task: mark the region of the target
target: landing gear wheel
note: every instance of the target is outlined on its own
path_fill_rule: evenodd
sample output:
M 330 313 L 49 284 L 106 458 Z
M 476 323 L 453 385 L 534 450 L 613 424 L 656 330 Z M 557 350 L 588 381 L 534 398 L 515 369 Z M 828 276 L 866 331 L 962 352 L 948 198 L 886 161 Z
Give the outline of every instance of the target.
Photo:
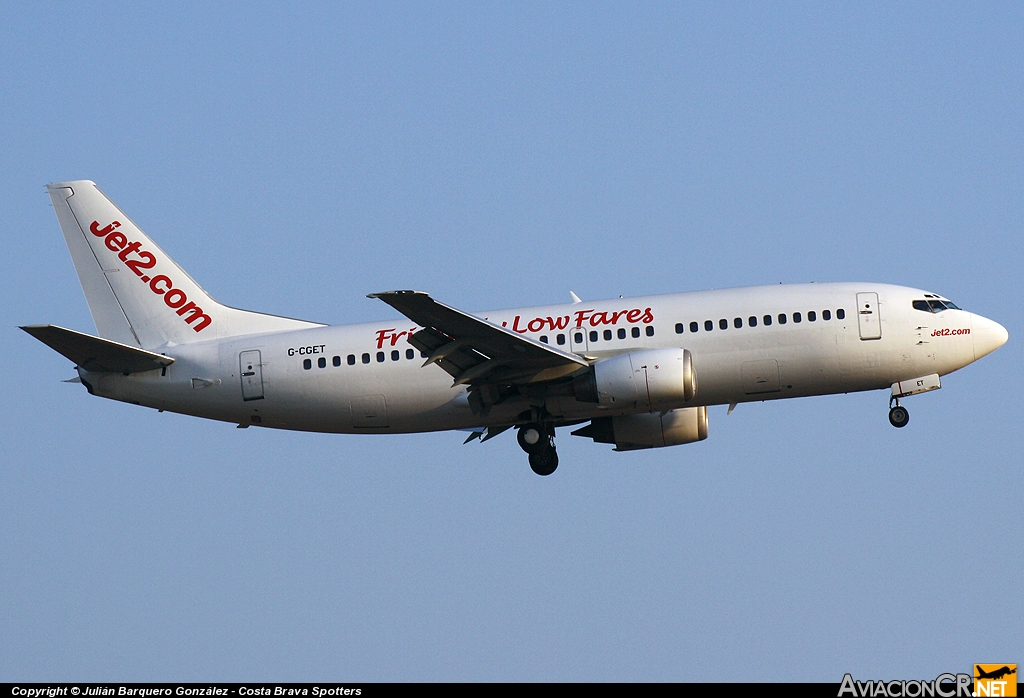
M 889 410 L 889 420 L 892 426 L 899 428 L 905 427 L 909 420 L 909 414 L 905 407 L 898 405 Z
M 521 448 L 529 454 L 533 454 L 545 448 L 549 443 L 544 427 L 540 424 L 536 423 L 530 423 L 519 428 L 517 435 L 517 440 Z
M 556 450 L 552 447 L 547 447 L 529 454 L 529 460 L 531 468 L 537 475 L 546 476 L 552 474 L 558 466 L 558 458 Z

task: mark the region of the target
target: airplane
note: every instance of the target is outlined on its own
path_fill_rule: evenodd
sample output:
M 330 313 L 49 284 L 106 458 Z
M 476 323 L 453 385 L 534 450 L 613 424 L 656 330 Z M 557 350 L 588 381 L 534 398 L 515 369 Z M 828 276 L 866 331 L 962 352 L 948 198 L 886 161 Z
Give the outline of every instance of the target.
M 556 428 L 583 425 L 571 433 L 624 451 L 665 447 L 704 440 L 708 434 L 707 407 L 807 396 L 889 389 L 889 420 L 894 427 L 906 427 L 910 416 L 900 399 L 941 388 L 940 378 L 1002 347 L 1009 335 L 999 323 L 961 309 L 942 295 L 908 287 L 870 283 L 822 283 L 763 286 L 584 302 L 572 293 L 572 303 L 467 314 L 420 291 L 400 290 L 369 294 L 400 312 L 404 320 L 336 326 L 236 309 L 215 301 L 90 181 L 71 181 L 47 187 L 99 336 L 50 325 L 30 325 L 21 328 L 72 361 L 89 394 L 157 409 L 249 426 L 319 432 L 375 434 L 459 430 L 471 432 L 466 441 L 486 441 L 513 428 L 534 472 L 550 476 L 559 464 L 554 440 Z

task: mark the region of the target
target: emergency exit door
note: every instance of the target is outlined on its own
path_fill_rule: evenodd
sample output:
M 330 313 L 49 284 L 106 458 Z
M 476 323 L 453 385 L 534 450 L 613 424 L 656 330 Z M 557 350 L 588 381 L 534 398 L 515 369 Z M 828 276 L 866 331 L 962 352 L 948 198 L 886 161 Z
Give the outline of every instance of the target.
M 872 340 L 881 338 L 880 316 L 878 306 L 878 293 L 857 293 L 857 315 L 861 340 Z
M 261 354 L 259 350 L 251 350 L 240 352 L 240 369 L 242 393 L 244 401 L 263 399 L 264 395 L 262 375 Z

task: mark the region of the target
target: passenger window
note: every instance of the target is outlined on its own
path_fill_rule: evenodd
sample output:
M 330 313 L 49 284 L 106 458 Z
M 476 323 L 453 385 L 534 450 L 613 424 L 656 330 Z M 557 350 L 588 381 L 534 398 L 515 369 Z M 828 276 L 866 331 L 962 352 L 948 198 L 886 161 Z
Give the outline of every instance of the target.
M 356 361 L 356 358 L 354 354 L 349 354 L 347 357 L 347 361 L 348 365 L 355 365 Z
M 757 317 L 755 316 L 750 316 L 748 319 L 748 323 L 749 327 L 756 327 L 758 323 Z
M 719 321 L 719 325 L 720 329 L 724 330 L 728 328 L 729 325 L 727 320 L 725 319 L 720 319 Z
M 738 329 L 743 327 L 743 323 L 742 318 L 736 317 L 738 318 L 734 318 L 734 327 Z
M 648 325 L 645 332 L 648 337 L 653 337 L 655 333 L 655 329 L 652 325 Z
M 837 319 L 841 320 L 846 318 L 845 317 L 845 310 L 843 309 L 837 309 L 836 314 Z
M 811 322 L 815 322 L 816 320 L 816 315 L 815 311 L 808 311 L 807 316 L 808 321 Z
M 423 351 L 420 352 L 420 357 L 425 359 L 429 357 L 429 355 L 427 352 Z
M 640 328 L 638 327 L 633 327 L 631 330 L 631 334 L 633 338 L 639 338 L 641 335 Z
M 779 324 L 786 324 L 787 320 L 787 318 L 786 314 L 782 313 L 781 312 L 778 316 L 778 320 Z
M 380 363 L 385 361 L 385 353 L 382 351 L 378 352 L 377 351 L 376 358 L 377 362 Z
M 589 341 L 591 342 L 595 342 L 599 339 L 597 331 L 590 331 L 589 334 Z
M 607 341 L 611 340 L 613 335 L 612 331 L 609 329 L 607 329 L 603 331 L 603 339 Z
M 582 332 L 576 332 L 575 335 L 574 342 L 577 344 L 582 344 L 584 340 L 584 336 Z
M 799 323 L 802 321 L 802 317 L 800 312 L 794 312 L 793 315 L 793 322 L 795 323 Z
M 391 360 L 394 361 L 399 361 L 400 359 L 400 352 L 397 350 L 392 350 L 391 355 Z
M 361 360 L 363 364 L 369 364 L 370 362 L 370 354 L 368 353 L 363 353 L 361 357 Z
M 822 320 L 827 321 L 831 320 L 831 314 L 830 310 L 827 310 L 827 309 L 822 311 Z
M 558 334 L 556 337 L 556 343 L 559 345 L 564 345 L 566 340 L 565 339 L 565 335 L 563 334 Z
M 311 360 L 307 358 L 303 360 L 303 367 L 306 371 L 307 370 L 311 369 L 312 365 L 312 364 Z
M 704 324 L 705 330 L 706 331 L 712 331 L 714 327 L 714 323 L 710 320 L 706 320 Z
M 684 325 L 681 323 L 676 323 L 675 328 L 675 332 L 678 334 L 683 334 L 684 332 Z
M 339 356 L 334 356 L 333 359 L 333 364 L 336 368 L 337 367 L 341 365 L 341 357 Z
M 325 368 L 327 364 L 326 359 L 325 357 L 320 357 L 317 362 L 320 369 Z
M 694 333 L 698 332 L 699 328 L 699 326 L 697 322 L 694 321 L 690 323 L 690 330 L 693 334 Z
M 539 337 L 539 341 L 542 343 L 547 344 L 549 343 L 548 338 L 548 336 L 544 335 L 543 335 Z
M 625 328 L 619 328 L 617 331 L 617 337 L 621 340 L 626 338 L 627 334 Z
M 412 349 L 407 349 L 406 352 L 406 359 L 411 360 L 415 358 L 415 351 Z
M 770 315 L 767 315 L 763 316 L 763 322 L 765 326 L 770 326 L 772 323 L 772 316 Z

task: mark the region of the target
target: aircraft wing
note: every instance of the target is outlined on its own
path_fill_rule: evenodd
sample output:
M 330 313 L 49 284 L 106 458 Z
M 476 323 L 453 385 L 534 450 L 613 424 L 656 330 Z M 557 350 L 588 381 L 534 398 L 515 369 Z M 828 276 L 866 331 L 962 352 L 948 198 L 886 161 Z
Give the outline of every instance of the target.
M 426 364 L 436 363 L 454 378 L 455 384 L 516 383 L 531 383 L 563 377 L 589 365 L 583 358 L 529 338 L 496 324 L 437 302 L 426 293 L 415 291 L 392 291 L 372 294 L 367 297 L 381 299 L 424 328 L 411 336 L 409 343 L 429 355 Z
M 110 340 L 51 325 L 35 325 L 20 327 L 25 331 L 81 367 L 89 371 L 112 372 L 127 374 L 158 369 L 168 366 L 174 362 L 172 358 Z

